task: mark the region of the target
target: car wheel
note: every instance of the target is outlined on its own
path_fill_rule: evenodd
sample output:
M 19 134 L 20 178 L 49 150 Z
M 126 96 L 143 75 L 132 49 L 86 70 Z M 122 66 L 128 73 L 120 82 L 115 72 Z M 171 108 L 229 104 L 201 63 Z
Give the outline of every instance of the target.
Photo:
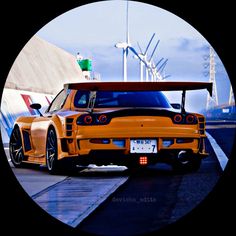
M 47 168 L 50 174 L 56 174 L 58 170 L 58 162 L 57 158 L 58 154 L 57 143 L 57 138 L 56 133 L 54 129 L 55 128 L 49 128 L 47 136 L 46 149 L 46 162 Z
M 23 149 L 22 140 L 19 127 L 17 126 L 15 126 L 11 134 L 10 139 L 9 145 L 10 157 L 12 162 L 15 167 L 22 167 L 23 165 L 24 156 Z
M 176 157 L 173 162 L 172 166 L 174 170 L 174 171 L 183 173 L 196 171 L 200 168 L 201 162 L 201 158 L 200 160 L 199 156 L 189 153 L 186 151 L 180 151 L 176 156 Z

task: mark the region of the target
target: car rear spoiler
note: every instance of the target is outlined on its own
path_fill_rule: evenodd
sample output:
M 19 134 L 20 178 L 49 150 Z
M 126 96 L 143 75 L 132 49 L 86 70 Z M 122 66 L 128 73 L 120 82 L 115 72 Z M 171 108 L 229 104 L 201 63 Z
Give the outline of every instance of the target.
M 69 89 L 83 90 L 96 91 L 156 91 L 175 91 L 207 89 L 210 94 L 212 94 L 212 83 L 206 82 L 83 82 L 79 83 L 75 83 L 65 84 L 65 86 Z
M 160 81 L 162 82 L 88 82 L 74 83 L 66 84 L 65 83 L 64 88 L 69 89 L 81 90 L 98 91 L 183 91 L 182 94 L 181 112 L 185 112 L 185 101 L 186 91 L 189 90 L 194 90 L 207 89 L 211 97 L 212 95 L 212 88 L 213 84 L 209 82 L 164 82 Z

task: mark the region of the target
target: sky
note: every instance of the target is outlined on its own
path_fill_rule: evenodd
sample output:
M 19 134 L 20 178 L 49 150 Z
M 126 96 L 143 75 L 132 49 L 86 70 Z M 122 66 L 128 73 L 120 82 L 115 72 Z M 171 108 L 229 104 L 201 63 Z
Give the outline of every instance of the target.
M 37 32 L 37 35 L 43 39 L 55 45 L 76 56 L 78 51 L 83 57 L 92 60 L 93 71 L 100 73 L 102 81 L 122 81 L 123 77 L 122 66 L 123 68 L 122 55 L 122 50 L 115 47 L 116 42 L 126 42 L 126 1 L 119 1 L 103 1 L 89 4 L 75 8 L 59 16 L 50 22 Z M 164 75 L 171 75 L 165 80 L 170 81 L 208 81 L 209 77 L 207 73 L 209 69 L 208 65 L 209 59 L 209 49 L 210 43 L 197 31 L 188 23 L 170 12 L 152 5 L 139 2 L 129 1 L 128 15 L 130 44 L 139 52 L 137 41 L 140 45 L 143 52 L 152 36 L 155 32 L 155 36 L 148 50 L 148 55 L 150 56 L 158 40 L 161 40 L 153 57 L 154 62 L 156 63 L 162 58 L 169 59 L 164 71 Z M 230 82 L 226 71 L 219 57 L 215 52 L 216 72 L 216 79 L 218 98 L 220 104 L 228 103 L 229 97 Z M 186 105 L 187 109 L 194 111 L 199 111 L 206 107 L 207 91 L 187 92 L 187 101 Z M 128 81 L 140 81 L 139 61 L 134 58 L 134 54 L 130 51 L 128 55 Z M 171 102 L 180 102 L 180 93 L 168 93 L 167 96 Z

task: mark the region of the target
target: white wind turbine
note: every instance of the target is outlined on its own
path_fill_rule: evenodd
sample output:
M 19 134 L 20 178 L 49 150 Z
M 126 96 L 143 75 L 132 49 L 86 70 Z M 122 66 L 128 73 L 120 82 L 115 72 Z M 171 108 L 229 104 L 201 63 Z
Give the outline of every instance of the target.
M 156 66 L 150 59 L 148 63 L 149 63 L 150 72 L 153 74 L 151 74 L 153 81 L 161 81 L 171 76 L 169 75 L 163 76 L 162 73 L 163 72 L 168 60 L 169 59 L 164 60 L 164 58 L 161 58 L 156 64 Z M 164 61 L 164 62 L 161 61 L 165 60 Z
M 155 79 L 159 81 L 164 80 L 163 76 L 161 75 L 160 71 L 158 71 L 157 67 L 164 59 L 165 58 L 161 58 L 156 64 L 156 65 L 153 66 L 153 71 L 155 78 Z
M 156 44 L 149 60 L 147 58 L 147 52 L 150 45 L 155 35 L 155 33 L 154 33 L 151 38 L 148 44 L 144 53 L 143 53 L 139 43 L 137 43 L 140 51 L 141 52 L 139 55 L 146 63 L 146 81 L 149 81 L 149 73 L 151 77 L 151 81 L 159 81 L 163 80 L 168 77 L 170 77 L 170 75 L 163 77 L 161 73 L 163 72 L 165 66 L 166 66 L 168 59 L 166 59 L 161 65 L 160 63 L 165 59 L 163 58 L 161 58 L 155 65 L 152 59 L 153 56 L 159 43 L 160 43 L 160 40 L 158 40 Z M 143 70 L 144 62 L 143 64 L 141 60 L 140 63 L 140 80 L 143 81 Z M 158 68 L 159 63 L 160 65 Z
M 152 58 L 155 52 L 160 41 L 161 40 L 158 40 L 150 57 L 149 62 L 146 57 L 146 62 L 149 66 L 149 70 L 151 77 L 151 81 L 154 81 L 156 79 L 156 75 L 153 60 L 152 62 Z
M 150 66 L 147 61 L 147 52 L 155 35 L 155 33 L 154 33 L 151 38 L 146 48 L 144 53 L 143 53 L 141 48 L 138 42 L 137 43 L 140 51 L 139 56 L 142 60 L 140 60 L 140 80 L 143 81 L 143 66 L 146 65 L 145 76 L 145 80 L 148 81 L 149 79 L 149 75 L 148 77 L 149 72 L 149 70 L 148 72 Z
M 159 75 L 159 80 L 163 80 L 171 76 L 169 75 L 162 76 L 162 74 L 166 65 L 168 61 L 168 59 L 166 59 L 157 69 L 157 67 L 164 58 L 162 58 L 155 66 L 156 73 Z
M 157 67 L 164 59 L 165 58 L 161 58 L 156 64 L 156 66 L 152 61 L 151 64 L 151 72 L 153 76 L 155 81 L 159 80 L 157 81 L 159 81 L 163 80 L 163 77 L 162 76 L 157 68 Z
M 123 79 L 125 83 L 127 80 L 127 62 L 128 50 L 130 50 L 135 54 L 138 59 L 139 57 L 140 62 L 141 62 L 147 66 L 146 61 L 141 57 L 140 56 L 136 51 L 131 45 L 129 37 L 129 30 L 128 13 L 128 7 L 129 1 L 127 0 L 126 11 L 126 42 L 120 42 L 115 45 L 116 49 L 117 48 L 123 49 Z

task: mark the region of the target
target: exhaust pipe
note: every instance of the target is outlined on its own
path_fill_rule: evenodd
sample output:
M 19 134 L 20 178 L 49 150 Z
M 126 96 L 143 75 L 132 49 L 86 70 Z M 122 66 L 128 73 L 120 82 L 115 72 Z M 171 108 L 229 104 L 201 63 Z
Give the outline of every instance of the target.
M 188 163 L 189 163 L 189 154 L 188 156 L 187 151 L 183 150 L 179 151 L 179 152 L 177 156 L 177 159 L 180 163 L 184 165 Z

